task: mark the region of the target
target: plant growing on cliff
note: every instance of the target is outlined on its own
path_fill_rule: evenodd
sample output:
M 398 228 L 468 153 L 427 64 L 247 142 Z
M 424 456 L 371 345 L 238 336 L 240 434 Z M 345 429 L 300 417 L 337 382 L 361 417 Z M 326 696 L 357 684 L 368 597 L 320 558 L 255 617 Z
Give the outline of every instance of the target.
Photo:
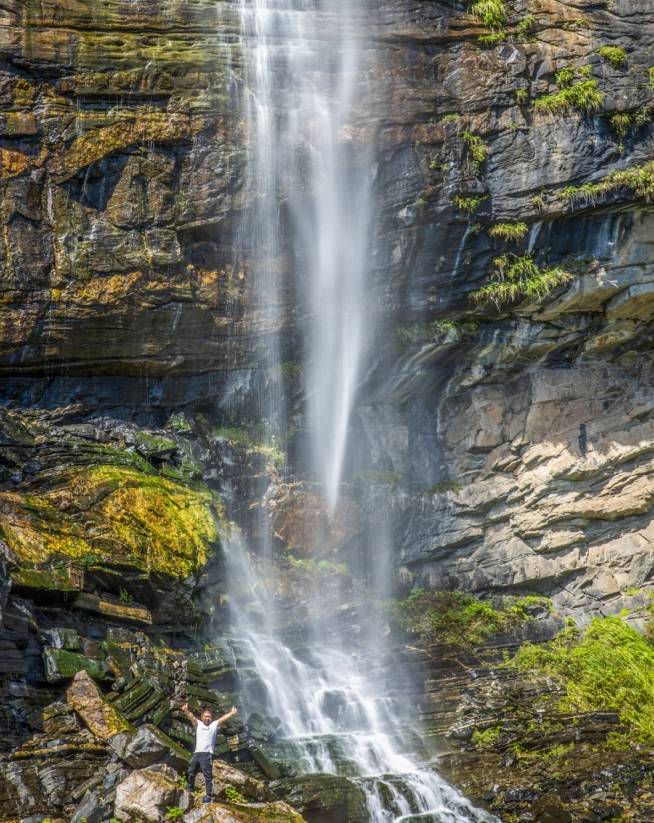
M 226 786 L 224 790 L 224 794 L 226 799 L 231 803 L 242 804 L 246 804 L 247 802 L 246 798 L 235 788 L 230 786 Z
M 478 171 L 485 162 L 488 155 L 488 148 L 481 137 L 469 131 L 464 131 L 462 137 L 467 147 L 473 168 Z
M 557 192 L 561 199 L 569 201 L 582 201 L 594 203 L 604 194 L 616 192 L 622 189 L 626 190 L 634 196 L 647 202 L 654 202 L 654 160 L 642 165 L 611 173 L 596 183 L 586 183 L 579 186 L 569 186 Z
M 468 9 L 470 13 L 481 20 L 487 27 L 495 29 L 505 26 L 507 17 L 505 0 L 467 0 L 468 4 Z
M 618 69 L 623 67 L 627 61 L 627 55 L 624 48 L 620 47 L 606 45 L 599 48 L 598 54 L 614 68 Z
M 488 195 L 456 195 L 454 198 L 454 203 L 457 208 L 468 213 L 475 211 L 482 202 L 487 199 Z
M 654 649 L 644 637 L 619 617 L 594 618 L 582 635 L 577 628 L 567 628 L 550 642 L 540 645 L 526 642 L 509 664 L 521 671 L 541 672 L 559 680 L 566 687 L 566 695 L 561 708 L 565 711 L 613 710 L 618 713 L 622 722 L 628 726 L 639 740 L 650 744 L 654 743 Z
M 494 264 L 495 268 L 489 283 L 470 294 L 471 300 L 479 305 L 494 305 L 499 309 L 520 299 L 541 300 L 559 286 L 569 282 L 573 278 L 569 272 L 560 267 L 552 267 L 540 268 L 534 261 L 530 254 L 519 256 L 512 254 L 505 254 L 495 259 Z
M 181 820 L 185 812 L 179 807 L 174 807 L 168 807 L 165 816 L 165 821 L 174 821 Z
M 571 109 L 577 109 L 585 113 L 592 113 L 600 110 L 604 97 L 604 93 L 598 90 L 596 80 L 588 79 L 566 86 L 558 91 L 548 95 L 541 96 L 534 101 L 534 108 L 552 113 L 561 113 Z
M 400 625 L 407 631 L 417 636 L 423 644 L 441 643 L 462 649 L 472 649 L 480 646 L 492 635 L 505 631 L 529 618 L 528 606 L 521 605 L 523 600 L 507 601 L 499 608 L 468 593 L 457 591 L 428 591 L 419 587 L 413 589 L 407 598 L 396 603 L 395 612 Z
M 517 241 L 523 238 L 528 233 L 528 225 L 523 222 L 499 223 L 492 226 L 489 230 L 489 235 L 494 238 L 497 238 L 509 241 Z

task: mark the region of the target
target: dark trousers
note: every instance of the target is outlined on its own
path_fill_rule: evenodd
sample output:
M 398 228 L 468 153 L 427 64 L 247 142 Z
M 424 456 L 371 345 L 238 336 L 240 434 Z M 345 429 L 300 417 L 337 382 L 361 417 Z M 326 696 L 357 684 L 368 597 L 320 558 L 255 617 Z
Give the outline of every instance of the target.
M 197 772 L 201 770 L 205 779 L 205 793 L 207 797 L 211 797 L 212 791 L 212 755 L 208 752 L 197 752 L 192 755 L 187 772 L 188 784 L 190 791 L 194 790 L 195 779 Z

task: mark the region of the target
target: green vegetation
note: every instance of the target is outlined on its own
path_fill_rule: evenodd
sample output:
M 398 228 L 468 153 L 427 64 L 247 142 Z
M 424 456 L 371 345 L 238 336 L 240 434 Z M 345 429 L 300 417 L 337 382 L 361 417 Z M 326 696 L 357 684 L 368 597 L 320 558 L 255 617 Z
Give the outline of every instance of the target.
M 0 530 L 0 535 L 25 564 L 41 565 L 63 559 L 74 560 L 82 564 L 91 556 L 100 562 L 126 564 L 148 571 L 157 571 L 177 577 L 185 577 L 205 564 L 218 536 L 217 523 L 225 515 L 220 500 L 205 488 L 194 489 L 156 474 L 116 465 L 98 465 L 73 469 L 60 476 L 58 486 L 47 492 L 36 494 L 1 492 L 0 498 L 5 514 Z
M 534 102 L 534 108 L 552 113 L 560 113 L 572 109 L 577 109 L 586 113 L 596 112 L 600 109 L 604 98 L 603 92 L 597 90 L 597 80 L 585 80 L 564 87 L 557 92 L 537 98 Z
M 489 46 L 495 46 L 501 43 L 506 41 L 507 37 L 507 33 L 503 31 L 495 31 L 491 33 L 486 35 L 480 35 L 478 38 L 478 42 L 484 45 Z
M 530 254 L 519 256 L 512 254 L 506 254 L 494 259 L 495 269 L 491 276 L 490 282 L 470 294 L 470 299 L 478 305 L 493 304 L 499 309 L 520 299 L 541 300 L 559 286 L 569 282 L 573 278 L 569 272 L 560 267 L 539 268 L 534 262 Z
M 249 453 L 259 453 L 265 456 L 268 470 L 280 470 L 285 464 L 285 453 L 278 445 L 274 436 L 269 434 L 263 426 L 254 426 L 249 428 L 229 427 L 221 427 L 213 430 L 213 436 L 217 438 L 227 440 L 230 444 L 243 447 Z
M 438 122 L 439 122 L 443 125 L 445 125 L 457 122 L 460 118 L 460 115 L 457 113 L 449 113 L 444 115 L 440 118 Z
M 575 74 L 573 69 L 569 67 L 565 67 L 555 73 L 555 84 L 561 88 L 567 87 L 571 85 L 574 79 Z
M 246 799 L 236 788 L 229 786 L 224 789 L 225 798 L 231 803 L 244 804 L 248 803 Z
M 314 576 L 329 574 L 329 575 L 348 576 L 351 574 L 350 568 L 344 563 L 338 563 L 326 559 L 304 558 L 297 558 L 290 554 L 285 556 L 286 560 L 291 567 L 296 570 L 309 575 Z
M 184 816 L 184 811 L 179 807 L 168 807 L 165 816 L 165 820 L 170 821 L 174 821 L 179 820 Z
M 529 95 L 528 89 L 524 88 L 520 88 L 515 90 L 515 94 L 516 102 L 521 105 L 527 102 Z
M 614 46 L 606 45 L 599 48 L 598 54 L 614 68 L 618 69 L 623 67 L 627 61 L 627 55 L 624 48 Z
M 544 605 L 548 603 L 547 599 L 532 595 L 527 598 L 513 599 L 507 598 L 499 608 L 468 593 L 457 591 L 427 591 L 422 588 L 414 588 L 407 598 L 396 603 L 395 612 L 397 620 L 405 630 L 417 636 L 423 644 L 440 643 L 463 649 L 471 649 L 481 646 L 490 636 L 507 630 L 531 618 L 529 612 L 535 604 Z
M 489 235 L 494 238 L 498 238 L 510 241 L 517 241 L 523 238 L 528 233 L 528 225 L 523 222 L 514 222 L 512 223 L 498 223 L 492 226 L 489 230 Z
M 442 494 L 442 493 L 459 491 L 463 488 L 462 484 L 457 481 L 449 478 L 437 482 L 427 489 L 427 493 L 431 495 Z
M 444 336 L 454 333 L 464 337 L 474 335 L 479 329 L 479 323 L 475 320 L 463 318 L 459 320 L 447 319 L 440 319 L 425 323 L 414 323 L 401 326 L 396 331 L 398 342 L 405 346 L 433 341 Z
M 536 195 L 531 197 L 529 202 L 531 206 L 539 211 L 543 210 L 545 206 L 545 201 L 543 195 Z
M 586 183 L 579 186 L 572 186 L 562 189 L 558 194 L 562 199 L 570 201 L 582 200 L 593 204 L 604 194 L 611 193 L 625 189 L 638 199 L 642 199 L 648 202 L 654 202 L 654 160 L 642 165 L 611 173 L 596 183 Z
M 654 67 L 650 67 L 649 72 L 649 86 L 654 89 Z
M 472 735 L 472 741 L 475 746 L 482 749 L 491 747 L 499 740 L 501 733 L 501 726 L 497 726 L 485 729 L 481 729 L 475 728 Z
M 558 680 L 566 687 L 566 695 L 562 704 L 562 710 L 587 711 L 606 709 L 617 711 L 623 724 L 628 726 L 639 741 L 650 744 L 654 743 L 654 647 L 640 634 L 619 617 L 594 618 L 583 635 L 575 628 L 564 629 L 552 642 L 540 645 L 528 643 L 521 647 L 510 665 L 522 671 L 541 672 Z
M 401 475 L 393 471 L 377 470 L 365 470 L 360 472 L 356 475 L 355 480 L 368 485 L 397 485 L 401 479 Z
M 610 117 L 609 121 L 611 126 L 618 135 L 622 137 L 627 133 L 632 124 L 632 119 L 629 113 L 617 113 Z
M 507 17 L 505 4 L 504 0 L 467 0 L 470 13 L 478 18 L 488 27 L 494 29 L 500 28 L 505 25 Z
M 468 213 L 471 213 L 477 209 L 481 202 L 487 199 L 488 195 L 458 195 L 454 197 L 454 203 L 459 209 Z
M 464 131 L 462 137 L 467 146 L 473 168 L 478 171 L 485 162 L 488 155 L 488 148 L 480 136 L 468 131 Z
M 520 39 L 526 39 L 532 34 L 535 29 L 537 24 L 537 20 L 535 16 L 530 13 L 516 24 L 515 31 L 516 36 Z

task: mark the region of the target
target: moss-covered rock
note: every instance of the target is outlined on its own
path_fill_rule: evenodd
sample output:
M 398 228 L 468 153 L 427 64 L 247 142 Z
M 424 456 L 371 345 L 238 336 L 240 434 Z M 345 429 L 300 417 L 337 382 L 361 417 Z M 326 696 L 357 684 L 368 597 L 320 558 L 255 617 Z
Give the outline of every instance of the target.
M 57 559 L 79 561 L 92 558 L 97 562 L 131 565 L 149 572 L 161 572 L 176 577 L 185 577 L 205 564 L 218 537 L 217 523 L 222 512 L 219 502 L 209 491 L 191 489 L 155 473 L 146 474 L 131 468 L 109 465 L 100 465 L 68 472 L 58 478 L 57 488 L 43 492 L 0 492 L 0 503 L 4 516 L 0 529 L 3 539 L 22 562 L 37 565 Z

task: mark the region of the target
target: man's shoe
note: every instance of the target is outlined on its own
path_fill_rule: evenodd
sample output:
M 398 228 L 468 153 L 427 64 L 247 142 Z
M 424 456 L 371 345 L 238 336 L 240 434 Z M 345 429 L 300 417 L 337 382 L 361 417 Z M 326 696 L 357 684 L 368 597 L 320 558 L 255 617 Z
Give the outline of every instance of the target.
M 212 802 L 212 798 L 206 795 L 202 802 L 205 804 L 211 803 Z

